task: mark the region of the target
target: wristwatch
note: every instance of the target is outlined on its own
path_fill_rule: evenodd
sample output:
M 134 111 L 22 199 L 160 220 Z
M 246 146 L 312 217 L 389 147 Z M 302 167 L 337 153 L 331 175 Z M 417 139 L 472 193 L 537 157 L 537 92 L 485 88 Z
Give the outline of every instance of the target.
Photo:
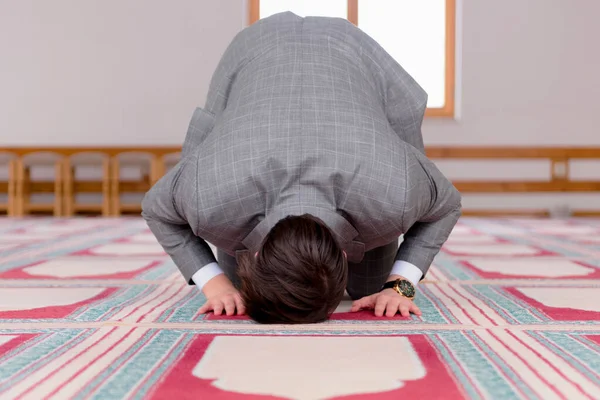
M 380 291 L 391 288 L 401 295 L 410 299 L 414 299 L 416 293 L 414 285 L 406 279 L 395 279 L 397 280 L 387 282 L 383 286 Z

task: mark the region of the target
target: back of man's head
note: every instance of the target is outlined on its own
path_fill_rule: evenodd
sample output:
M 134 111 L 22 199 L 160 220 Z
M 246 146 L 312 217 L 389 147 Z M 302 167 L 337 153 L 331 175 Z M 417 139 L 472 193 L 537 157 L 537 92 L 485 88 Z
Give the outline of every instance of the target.
M 241 294 L 245 304 L 247 314 L 258 323 L 312 323 L 326 320 L 339 304 L 343 296 L 347 281 L 347 262 L 343 252 L 329 228 L 316 217 L 306 214 L 302 216 L 292 216 L 282 219 L 274 226 L 265 239 L 257 255 L 252 254 L 240 259 L 239 272 L 241 280 Z

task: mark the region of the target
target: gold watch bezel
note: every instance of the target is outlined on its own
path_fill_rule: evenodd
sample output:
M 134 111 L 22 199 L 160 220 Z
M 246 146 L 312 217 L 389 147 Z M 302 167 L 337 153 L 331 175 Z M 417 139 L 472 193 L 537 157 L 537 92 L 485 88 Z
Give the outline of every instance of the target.
M 397 279 L 394 283 L 393 288 L 396 292 L 402 296 L 412 300 L 415 298 L 416 294 L 416 290 L 413 284 L 409 280 L 405 279 Z M 400 287 L 401 282 L 407 282 L 412 288 L 414 293 L 413 296 L 405 295 L 407 294 L 403 293 Z

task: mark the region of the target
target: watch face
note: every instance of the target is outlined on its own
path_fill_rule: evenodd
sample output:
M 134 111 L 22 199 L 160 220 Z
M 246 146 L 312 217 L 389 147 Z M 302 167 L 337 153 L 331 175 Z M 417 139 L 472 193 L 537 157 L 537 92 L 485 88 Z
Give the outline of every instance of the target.
M 414 287 L 410 282 L 406 280 L 403 280 L 399 282 L 398 286 L 400 290 L 404 295 L 408 297 L 412 297 L 415 295 L 415 291 Z

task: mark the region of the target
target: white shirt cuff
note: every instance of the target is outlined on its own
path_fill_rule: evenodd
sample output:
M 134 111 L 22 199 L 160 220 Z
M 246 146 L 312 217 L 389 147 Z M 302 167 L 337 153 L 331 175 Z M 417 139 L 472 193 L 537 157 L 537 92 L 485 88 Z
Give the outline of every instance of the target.
M 214 262 L 207 265 L 200 269 L 195 273 L 193 274 L 192 279 L 196 286 L 201 290 L 208 281 L 217 276 L 224 273 L 217 263 Z
M 391 275 L 400 275 L 409 280 L 412 284 L 416 286 L 421 279 L 423 275 L 422 271 L 414 265 L 405 261 L 399 260 L 394 263 L 391 273 Z

